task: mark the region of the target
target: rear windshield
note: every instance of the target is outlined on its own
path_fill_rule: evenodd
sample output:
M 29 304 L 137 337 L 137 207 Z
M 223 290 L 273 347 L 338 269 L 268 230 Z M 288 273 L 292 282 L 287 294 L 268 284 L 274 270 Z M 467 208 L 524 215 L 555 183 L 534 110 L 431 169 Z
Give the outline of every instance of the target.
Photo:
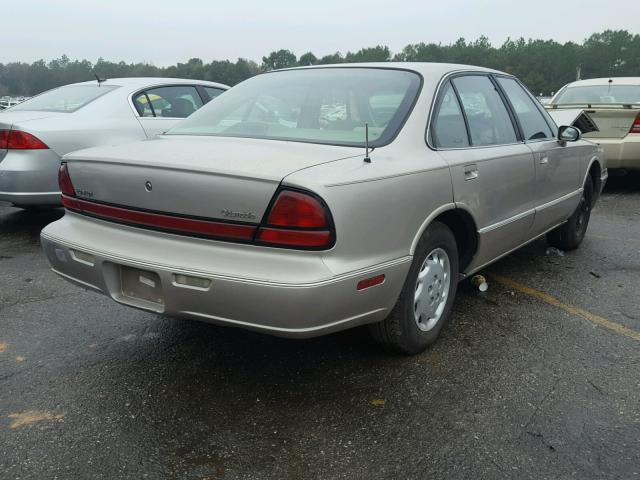
M 60 87 L 43 93 L 37 96 L 23 102 L 11 108 L 12 111 L 41 111 L 64 112 L 73 112 L 83 107 L 94 100 L 107 93 L 119 87 L 112 85 L 104 85 L 100 86 L 96 85 L 72 85 Z
M 552 104 L 635 104 L 640 104 L 640 85 L 595 85 L 591 86 L 580 86 L 568 87 L 558 95 Z
M 238 85 L 205 106 L 167 132 L 170 135 L 206 135 L 284 140 L 355 146 L 365 146 L 365 124 L 369 125 L 369 142 L 371 146 L 379 146 L 390 142 L 402 125 L 415 99 L 422 80 L 416 73 L 402 70 L 363 68 L 320 68 L 316 69 L 283 71 L 256 76 Z

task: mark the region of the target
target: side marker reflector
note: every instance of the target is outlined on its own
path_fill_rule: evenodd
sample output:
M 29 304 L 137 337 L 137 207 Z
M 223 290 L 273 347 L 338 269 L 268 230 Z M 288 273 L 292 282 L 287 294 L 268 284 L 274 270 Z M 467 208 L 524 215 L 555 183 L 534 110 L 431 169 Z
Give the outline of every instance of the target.
M 382 284 L 385 280 L 386 276 L 383 274 L 366 279 L 362 280 L 357 284 L 357 289 L 358 291 L 372 287 L 376 285 Z

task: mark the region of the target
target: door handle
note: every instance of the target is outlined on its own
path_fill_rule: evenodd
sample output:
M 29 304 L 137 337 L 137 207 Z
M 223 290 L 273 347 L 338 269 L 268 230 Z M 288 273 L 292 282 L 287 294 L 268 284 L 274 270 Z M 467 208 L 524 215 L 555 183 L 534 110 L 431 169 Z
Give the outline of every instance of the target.
M 473 180 L 474 179 L 478 178 L 478 172 L 477 165 L 473 164 L 469 165 L 464 166 L 464 177 L 465 181 Z
M 539 162 L 541 164 L 548 164 L 548 160 L 549 160 L 547 155 L 546 154 L 542 154 L 540 157 Z

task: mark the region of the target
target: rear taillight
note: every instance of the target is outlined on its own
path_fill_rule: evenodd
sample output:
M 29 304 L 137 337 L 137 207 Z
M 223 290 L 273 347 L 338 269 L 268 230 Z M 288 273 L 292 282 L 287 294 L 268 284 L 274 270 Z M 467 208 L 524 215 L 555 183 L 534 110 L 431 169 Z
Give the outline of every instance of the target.
M 629 133 L 638 134 L 640 134 L 640 112 L 636 117 L 630 129 Z
M 292 190 L 280 190 L 256 236 L 256 242 L 267 245 L 292 248 L 311 249 L 325 249 L 331 247 L 334 241 L 334 233 L 330 213 L 322 201 L 309 193 Z
M 48 149 L 48 146 L 36 137 L 29 133 L 17 130 L 0 130 L 0 149 L 19 150 L 31 150 Z
M 59 188 L 63 195 L 74 197 L 76 196 L 76 193 L 69 175 L 67 164 L 63 163 L 60 167 L 58 173 L 58 182 Z

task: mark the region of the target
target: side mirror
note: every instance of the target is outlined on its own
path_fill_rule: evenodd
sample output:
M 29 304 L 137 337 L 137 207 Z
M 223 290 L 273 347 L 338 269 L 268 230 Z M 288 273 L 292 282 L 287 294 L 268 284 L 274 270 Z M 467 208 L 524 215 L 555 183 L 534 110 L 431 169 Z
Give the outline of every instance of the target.
M 558 130 L 558 141 L 563 142 L 573 142 L 578 141 L 581 137 L 581 133 L 579 129 L 575 127 L 571 126 L 561 126 Z

